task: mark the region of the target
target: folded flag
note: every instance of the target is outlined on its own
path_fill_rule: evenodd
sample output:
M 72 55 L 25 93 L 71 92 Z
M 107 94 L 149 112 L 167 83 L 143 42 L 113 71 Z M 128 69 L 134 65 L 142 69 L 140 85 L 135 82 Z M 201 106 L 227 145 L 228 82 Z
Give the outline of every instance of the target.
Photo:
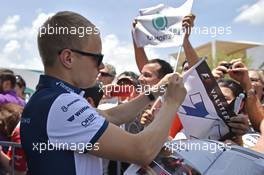
M 147 45 L 151 45 L 155 47 L 175 47 L 183 44 L 184 33 L 182 29 L 182 21 L 185 15 L 190 14 L 193 2 L 193 0 L 186 0 L 186 2 L 181 6 L 177 8 L 170 7 L 163 4 L 160 4 L 156 6 L 143 9 L 140 9 L 139 12 L 140 15 L 135 19 L 137 23 L 133 31 L 133 34 L 137 47 L 143 47 Z

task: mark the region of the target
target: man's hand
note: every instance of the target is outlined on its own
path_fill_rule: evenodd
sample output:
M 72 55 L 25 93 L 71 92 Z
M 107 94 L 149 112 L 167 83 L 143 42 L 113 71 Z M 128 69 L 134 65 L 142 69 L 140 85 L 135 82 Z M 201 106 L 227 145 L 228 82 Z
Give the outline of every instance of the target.
M 151 108 L 152 109 L 149 109 L 145 110 L 141 117 L 140 123 L 144 125 L 145 127 L 147 126 L 154 120 L 155 116 L 160 109 L 162 105 L 161 101 L 162 100 L 158 98 L 154 103 Z
M 168 74 L 164 77 L 167 82 L 167 88 L 164 97 L 164 103 L 172 104 L 179 107 L 181 105 L 185 98 L 187 92 L 184 86 L 182 78 L 180 74 L 176 73 L 171 73 L 173 74 Z
M 132 25 L 133 28 L 135 28 L 137 23 L 137 20 L 133 20 Z
M 249 127 L 248 116 L 243 114 L 237 114 L 239 115 L 235 117 L 231 117 L 230 120 L 231 121 L 227 124 L 231 127 L 231 131 L 237 136 L 241 136 L 248 132 Z
M 182 26 L 184 27 L 184 28 L 186 32 L 185 37 L 184 39 L 186 39 L 184 40 L 188 39 L 191 33 L 191 30 L 194 25 L 195 16 L 194 14 L 190 14 L 186 16 L 183 18 Z
M 225 77 L 224 76 L 227 72 L 228 70 L 229 69 L 222 65 L 227 63 L 229 63 L 225 61 L 221 61 L 220 63 L 219 61 L 219 64 L 216 68 L 212 70 L 212 73 L 216 80 L 217 80 Z
M 246 90 L 250 89 L 251 85 L 251 81 L 249 77 L 248 70 L 248 69 L 242 61 L 241 59 L 236 59 L 234 60 L 233 60 L 229 63 L 233 64 L 232 67 L 232 69 L 228 69 L 228 73 L 230 76 L 232 78 L 240 83 L 244 90 Z
M 141 124 L 145 126 L 148 126 L 154 119 L 154 113 L 153 115 L 154 111 L 151 111 L 149 108 L 148 110 L 144 110 L 146 111 L 142 114 L 140 121 Z
M 137 20 L 135 20 L 137 19 L 133 20 L 132 27 L 132 32 L 131 30 L 133 43 L 134 48 L 135 56 L 136 61 L 139 72 L 141 72 L 145 64 L 146 65 L 148 62 L 148 58 L 145 52 L 144 47 L 138 47 L 136 44 L 134 37 L 133 31 L 135 28 L 137 24 Z
M 194 25 L 195 15 L 191 14 L 186 16 L 185 16 L 182 23 L 182 26 L 185 30 L 185 34 L 183 44 L 183 46 L 186 58 L 189 64 L 189 68 L 190 68 L 194 65 L 200 60 L 199 57 L 194 49 L 191 44 L 189 40 L 189 37 L 191 33 L 191 30 Z

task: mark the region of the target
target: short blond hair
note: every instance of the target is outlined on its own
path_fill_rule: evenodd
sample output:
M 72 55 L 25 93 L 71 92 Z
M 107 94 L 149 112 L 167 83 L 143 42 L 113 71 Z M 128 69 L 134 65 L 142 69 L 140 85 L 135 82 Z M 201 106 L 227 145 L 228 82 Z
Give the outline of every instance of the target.
M 49 66 L 53 66 L 55 62 L 59 52 L 63 49 L 67 48 L 72 49 L 77 48 L 82 49 L 83 45 L 89 38 L 87 33 L 82 37 L 77 33 L 69 33 L 69 29 L 90 28 L 97 29 L 94 24 L 81 15 L 74 12 L 68 11 L 63 11 L 57 13 L 53 16 L 47 19 L 44 24 L 40 28 L 38 35 L 38 47 L 40 56 L 45 67 Z M 43 35 L 43 29 L 45 29 L 45 33 Z M 99 29 L 98 32 L 99 35 Z M 53 32 L 56 31 L 58 32 Z

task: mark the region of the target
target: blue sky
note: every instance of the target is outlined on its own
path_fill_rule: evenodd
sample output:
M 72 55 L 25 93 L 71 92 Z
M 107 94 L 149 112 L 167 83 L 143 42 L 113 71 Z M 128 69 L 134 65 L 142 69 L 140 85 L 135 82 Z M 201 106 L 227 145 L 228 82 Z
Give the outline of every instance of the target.
M 69 10 L 77 12 L 88 18 L 100 28 L 103 41 L 103 48 L 106 61 L 116 65 L 118 72 L 125 70 L 137 70 L 134 60 L 133 50 L 131 36 L 131 23 L 134 17 L 138 15 L 138 9 L 153 6 L 162 3 L 176 7 L 182 4 L 185 0 L 103 0 L 90 1 L 84 0 L 59 0 L 61 1 L 47 0 L 43 1 L 37 0 L 26 1 L 16 0 L 11 0 L 7 1 L 2 1 L 0 17 L 0 67 L 12 67 L 36 69 L 43 69 L 38 54 L 36 43 L 36 34 L 33 29 L 35 29 L 46 19 L 48 15 L 64 10 Z M 207 26 L 226 27 L 231 26 L 232 31 L 231 35 L 218 36 L 214 37 L 206 35 L 193 35 L 190 39 L 194 46 L 198 46 L 214 39 L 233 41 L 250 41 L 264 43 L 264 11 L 260 9 L 264 7 L 264 0 L 232 0 L 228 1 L 218 0 L 194 0 L 193 10 L 192 11 L 197 17 L 195 24 L 197 26 Z M 177 47 L 168 49 L 147 49 L 147 53 L 149 57 L 158 57 L 165 58 L 169 54 L 176 51 Z

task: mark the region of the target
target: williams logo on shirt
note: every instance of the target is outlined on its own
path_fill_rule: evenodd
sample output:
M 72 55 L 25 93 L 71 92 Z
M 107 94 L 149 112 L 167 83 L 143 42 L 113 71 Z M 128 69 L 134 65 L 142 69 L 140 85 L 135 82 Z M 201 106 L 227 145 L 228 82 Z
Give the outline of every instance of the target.
M 68 118 L 67 121 L 71 122 L 76 119 L 75 118 L 75 117 L 79 117 L 82 113 L 88 109 L 89 109 L 89 106 L 85 106 L 83 107 L 76 112 L 75 113 L 75 114 Z

